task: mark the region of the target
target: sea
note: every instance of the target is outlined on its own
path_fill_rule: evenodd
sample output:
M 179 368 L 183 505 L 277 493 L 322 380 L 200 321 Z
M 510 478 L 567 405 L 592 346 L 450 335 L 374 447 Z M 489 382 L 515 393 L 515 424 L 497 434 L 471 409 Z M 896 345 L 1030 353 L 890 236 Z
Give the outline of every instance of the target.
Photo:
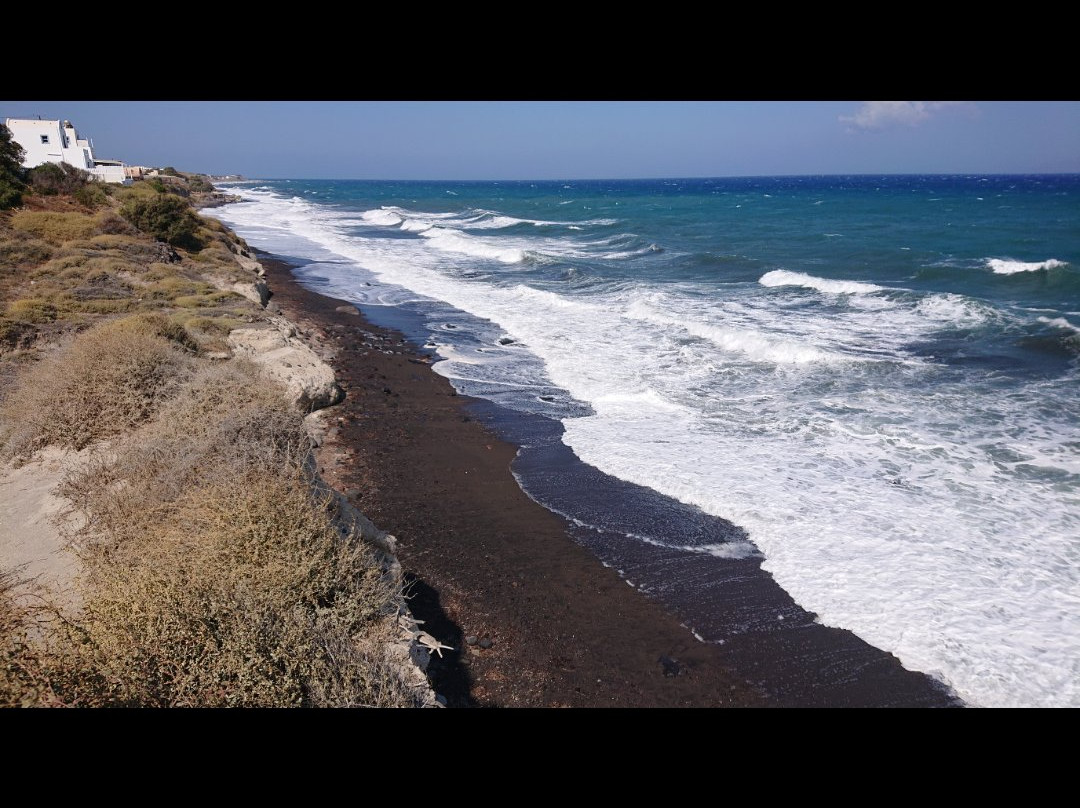
M 458 391 L 531 425 L 507 432 L 522 447 L 513 472 L 529 496 L 570 519 L 589 548 L 643 592 L 673 604 L 698 641 L 724 644 L 759 621 L 718 619 L 710 571 L 751 559 L 820 624 L 849 631 L 941 684 L 970 707 L 1080 707 L 1080 175 L 858 175 L 679 179 L 437 182 L 274 179 L 219 184 L 244 201 L 209 210 L 257 248 L 295 261 L 300 282 L 355 304 L 377 322 L 403 325 Z M 569 483 L 546 461 L 555 449 L 572 456 L 582 471 Z

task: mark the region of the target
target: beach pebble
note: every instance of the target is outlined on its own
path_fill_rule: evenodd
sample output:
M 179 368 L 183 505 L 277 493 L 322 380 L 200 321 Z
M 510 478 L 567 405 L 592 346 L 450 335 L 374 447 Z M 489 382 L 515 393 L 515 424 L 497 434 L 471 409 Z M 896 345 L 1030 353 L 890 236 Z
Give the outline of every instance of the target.
M 470 646 L 476 645 L 478 641 L 478 637 L 475 635 L 467 635 L 465 639 L 466 644 Z
M 349 314 L 358 315 L 359 313 L 355 307 L 350 305 L 343 305 L 336 307 L 335 311 Z
M 485 637 L 479 640 L 479 646 L 484 649 L 490 649 L 493 645 L 493 641 L 489 637 Z

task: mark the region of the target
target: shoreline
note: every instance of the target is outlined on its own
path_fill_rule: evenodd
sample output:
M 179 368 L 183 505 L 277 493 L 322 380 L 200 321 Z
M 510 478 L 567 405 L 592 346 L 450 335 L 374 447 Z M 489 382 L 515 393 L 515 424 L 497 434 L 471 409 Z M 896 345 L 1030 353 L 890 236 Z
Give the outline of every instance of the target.
M 270 304 L 292 320 L 329 362 L 346 394 L 345 402 L 326 412 L 331 428 L 319 452 L 320 474 L 381 528 L 397 536 L 399 560 L 412 587 L 410 607 L 430 634 L 455 650 L 433 657 L 429 672 L 434 689 L 452 706 L 695 707 L 730 706 L 956 706 L 959 702 L 931 677 L 904 669 L 895 657 L 865 643 L 849 631 L 822 626 L 790 599 L 755 562 L 741 565 L 719 560 L 709 589 L 720 590 L 718 619 L 732 625 L 752 614 L 781 614 L 780 624 L 737 629 L 731 642 L 701 643 L 673 609 L 634 588 L 588 548 L 580 529 L 526 495 L 510 469 L 519 448 L 494 434 L 492 404 L 457 395 L 449 381 L 430 369 L 430 355 L 396 330 L 374 324 L 351 304 L 305 287 L 291 271 L 301 265 L 281 256 L 257 252 L 272 290 Z

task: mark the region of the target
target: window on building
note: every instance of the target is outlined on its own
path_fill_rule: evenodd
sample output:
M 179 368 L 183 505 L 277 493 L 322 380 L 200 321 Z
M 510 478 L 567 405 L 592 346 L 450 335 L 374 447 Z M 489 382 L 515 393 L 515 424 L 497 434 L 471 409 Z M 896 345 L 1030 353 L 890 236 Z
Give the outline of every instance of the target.
M 49 136 L 47 135 L 42 135 L 40 136 L 41 140 L 41 144 L 48 144 L 49 142 Z

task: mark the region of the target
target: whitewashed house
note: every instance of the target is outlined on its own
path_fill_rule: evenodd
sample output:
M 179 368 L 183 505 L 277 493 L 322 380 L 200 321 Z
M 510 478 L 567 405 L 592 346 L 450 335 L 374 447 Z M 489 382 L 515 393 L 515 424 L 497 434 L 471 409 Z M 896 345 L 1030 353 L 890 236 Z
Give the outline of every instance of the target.
M 23 168 L 32 168 L 48 162 L 67 163 L 87 171 L 98 180 L 111 183 L 131 184 L 122 161 L 94 159 L 92 140 L 80 137 L 73 124 L 69 121 L 15 118 L 6 118 L 5 123 L 13 138 L 24 150 Z

